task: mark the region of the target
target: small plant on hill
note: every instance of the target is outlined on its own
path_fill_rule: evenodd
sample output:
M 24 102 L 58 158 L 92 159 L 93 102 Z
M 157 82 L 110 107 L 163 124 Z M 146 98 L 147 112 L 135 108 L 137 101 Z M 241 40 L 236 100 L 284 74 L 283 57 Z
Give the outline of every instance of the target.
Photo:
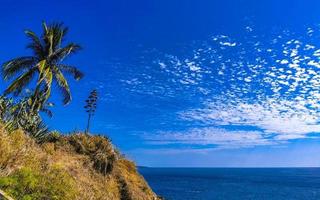
M 38 112 L 31 112 L 31 107 L 30 98 L 26 97 L 16 103 L 14 101 L 12 98 L 9 99 L 5 97 L 0 97 L 0 121 L 5 127 L 7 131 L 11 132 L 18 129 L 24 130 L 28 135 L 36 139 L 37 142 L 41 142 L 45 138 L 49 131 L 46 125 L 44 124 L 40 115 Z M 50 116 L 50 110 L 46 108 L 46 113 Z
M 95 90 L 92 90 L 88 98 L 85 102 L 86 102 L 86 105 L 84 106 L 85 110 L 88 114 L 88 118 L 87 127 L 85 133 L 88 134 L 89 132 L 90 125 L 91 119 L 93 116 L 96 110 L 97 104 L 98 95 L 97 90 L 93 89 Z
M 69 142 L 74 148 L 76 152 L 81 154 L 88 155 L 91 159 L 93 162 L 93 167 L 99 172 L 104 175 L 106 175 L 112 172 L 115 163 L 117 159 L 114 149 L 114 148 L 111 144 L 110 140 L 106 137 L 100 136 L 90 136 L 86 134 L 74 134 L 76 135 L 72 135 L 69 139 Z

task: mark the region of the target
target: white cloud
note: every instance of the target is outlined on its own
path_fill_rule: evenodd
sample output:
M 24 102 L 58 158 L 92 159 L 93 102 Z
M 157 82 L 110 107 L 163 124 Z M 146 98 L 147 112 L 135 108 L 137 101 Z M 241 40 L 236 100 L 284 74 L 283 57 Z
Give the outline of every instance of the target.
M 220 128 L 210 127 L 208 128 L 195 128 L 180 132 L 160 132 L 155 135 L 145 135 L 144 139 L 148 141 L 148 143 L 161 145 L 168 144 L 181 144 L 204 145 L 217 145 L 215 148 L 223 149 L 228 148 L 240 148 L 251 147 L 261 145 L 265 145 L 280 144 L 280 142 L 271 140 L 264 137 L 262 132 L 258 131 L 230 131 Z
M 161 62 L 159 62 L 160 68 L 164 69 L 164 67 L 165 69 L 167 65 L 165 63 Z
M 231 43 L 232 42 L 220 42 L 220 45 L 225 46 L 233 47 L 237 45 L 235 42 Z
M 281 64 L 288 64 L 290 62 L 288 60 L 284 59 L 285 60 L 281 60 L 280 63 Z
M 315 132 L 320 133 L 320 125 L 318 125 L 318 119 L 319 117 L 317 112 L 310 110 L 305 105 L 305 101 L 288 101 L 282 100 L 270 99 L 260 104 L 257 103 L 251 104 L 240 102 L 234 105 L 226 105 L 222 102 L 212 102 L 206 103 L 205 108 L 199 109 L 194 109 L 180 113 L 183 119 L 195 121 L 200 121 L 208 125 L 214 126 L 223 125 L 242 125 L 253 126 L 262 129 L 265 133 L 269 133 L 291 135 L 306 135 Z

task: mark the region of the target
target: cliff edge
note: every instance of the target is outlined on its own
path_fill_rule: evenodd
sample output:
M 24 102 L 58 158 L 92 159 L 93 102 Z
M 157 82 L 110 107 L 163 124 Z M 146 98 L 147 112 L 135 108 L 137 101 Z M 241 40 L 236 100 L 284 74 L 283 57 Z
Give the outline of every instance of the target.
M 6 132 L 4 128 L 0 128 L 0 199 L 6 199 L 1 193 L 18 200 L 46 200 L 50 199 L 59 200 L 96 200 L 155 200 L 160 199 L 150 188 L 142 176 L 137 171 L 135 164 L 122 156 L 113 146 L 108 138 L 101 136 L 95 136 L 78 133 L 65 136 L 56 132 L 51 134 L 46 141 L 40 144 L 36 142 L 21 131 L 15 131 L 10 134 Z

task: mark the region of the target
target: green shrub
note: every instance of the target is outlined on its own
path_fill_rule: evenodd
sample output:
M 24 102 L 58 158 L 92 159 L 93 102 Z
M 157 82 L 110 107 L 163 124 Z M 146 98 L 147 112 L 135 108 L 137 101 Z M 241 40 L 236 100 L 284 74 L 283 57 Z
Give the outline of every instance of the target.
M 36 169 L 26 168 L 22 168 L 9 176 L 0 178 L 0 188 L 4 189 L 8 194 L 12 196 L 18 200 L 45 200 L 49 199 L 54 200 L 71 200 L 76 198 L 77 194 L 77 190 L 75 186 L 75 182 L 70 175 L 69 175 L 62 169 L 58 167 L 53 167 L 43 172 L 37 171 Z
M 43 121 L 39 113 L 40 112 L 32 112 L 29 98 L 24 98 L 21 100 L 16 102 L 12 99 L 7 98 L 0 95 L 0 123 L 4 124 L 4 126 L 8 132 L 12 132 L 15 130 L 19 129 L 23 130 L 27 134 L 32 137 L 38 142 L 43 143 L 49 133 L 49 129 Z
M 74 148 L 77 153 L 88 155 L 93 162 L 93 166 L 96 170 L 104 175 L 110 174 L 113 169 L 114 165 L 114 164 L 117 160 L 116 155 L 110 141 L 107 137 L 99 136 L 90 136 L 86 134 L 78 134 L 70 136 L 69 141 L 70 143 Z
M 61 134 L 57 131 L 51 131 L 47 136 L 45 142 L 50 142 L 54 143 L 58 141 L 59 141 L 59 140 L 61 136 Z

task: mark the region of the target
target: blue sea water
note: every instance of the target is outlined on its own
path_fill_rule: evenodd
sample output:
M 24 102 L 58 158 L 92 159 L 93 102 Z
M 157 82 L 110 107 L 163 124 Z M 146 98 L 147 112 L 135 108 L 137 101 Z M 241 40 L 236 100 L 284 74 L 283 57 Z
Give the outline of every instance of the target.
M 294 200 L 316 200 L 320 199 L 320 168 L 140 168 L 139 171 L 145 178 L 154 191 L 159 195 L 168 200 L 220 200 L 224 199 L 239 200 L 283 200 L 287 199 Z

